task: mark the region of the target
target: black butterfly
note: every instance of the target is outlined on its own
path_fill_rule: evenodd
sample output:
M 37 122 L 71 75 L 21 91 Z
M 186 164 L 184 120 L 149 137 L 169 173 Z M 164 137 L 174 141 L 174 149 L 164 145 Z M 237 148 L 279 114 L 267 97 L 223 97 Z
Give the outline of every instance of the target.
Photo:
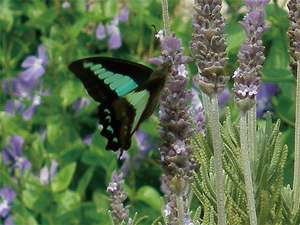
M 161 92 L 165 85 L 169 72 L 169 67 L 164 65 L 160 66 L 154 71 L 146 66 L 128 61 L 115 58 L 101 57 L 92 57 L 78 60 L 70 64 L 69 68 L 82 82 L 90 96 L 96 101 L 101 103 L 98 108 L 98 116 L 100 119 L 100 124 L 104 127 L 100 134 L 109 139 L 105 150 L 111 150 L 116 151 L 121 149 L 121 152 L 130 148 L 132 135 L 139 128 L 140 124 L 152 114 L 156 107 Z

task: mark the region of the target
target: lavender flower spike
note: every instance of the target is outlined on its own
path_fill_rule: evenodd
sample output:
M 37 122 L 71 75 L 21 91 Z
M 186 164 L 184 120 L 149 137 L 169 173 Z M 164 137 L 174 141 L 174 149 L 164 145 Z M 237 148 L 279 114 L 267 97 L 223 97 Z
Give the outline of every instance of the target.
M 290 16 L 289 15 L 290 23 L 289 33 L 290 41 L 290 48 L 289 52 L 291 56 L 291 61 L 290 66 L 295 77 L 296 79 L 297 73 L 297 63 L 300 59 L 300 1 L 298 0 L 290 0 L 288 3 L 289 12 Z
M 165 217 L 169 219 L 169 224 L 184 224 L 185 217 L 189 216 L 187 212 L 188 206 L 188 197 L 189 183 L 191 179 L 190 173 L 192 168 L 191 158 L 193 149 L 190 145 L 188 139 L 194 132 L 192 126 L 193 122 L 189 113 L 191 108 L 186 103 L 192 99 L 192 95 L 190 91 L 186 90 L 187 78 L 186 76 L 187 72 L 183 64 L 191 59 L 182 55 L 184 50 L 181 46 L 181 41 L 175 37 L 174 33 L 168 37 L 164 37 L 160 31 L 157 37 L 161 40 L 162 56 L 150 60 L 158 65 L 164 63 L 170 66 L 170 75 L 167 82 L 166 88 L 162 91 L 159 112 L 160 123 L 158 127 L 158 133 L 165 141 L 159 145 L 158 149 L 161 155 L 161 165 L 164 173 L 162 179 L 163 183 L 167 186 L 165 196 L 168 202 L 164 211 Z
M 111 204 L 112 211 L 110 211 L 114 224 L 121 224 L 122 221 L 126 221 L 128 222 L 124 224 L 130 225 L 132 220 L 129 218 L 129 206 L 124 207 L 123 204 L 127 197 L 127 194 L 124 189 L 124 183 L 123 176 L 122 174 L 118 175 L 117 175 L 116 171 L 112 172 L 111 181 L 108 186 L 107 189 L 111 194 L 110 200 Z
M 255 103 L 254 97 L 257 95 L 257 91 L 260 84 L 260 79 L 261 75 L 257 72 L 262 68 L 262 64 L 265 59 L 263 52 L 264 47 L 262 46 L 262 42 L 261 38 L 262 34 L 267 30 L 267 26 L 264 20 L 264 14 L 265 16 L 264 8 L 269 1 L 270 0 L 246 0 L 246 1 L 250 8 L 250 12 L 244 16 L 244 22 L 240 22 L 247 35 L 241 48 L 240 52 L 238 54 L 239 64 L 239 68 L 235 72 L 233 77 L 235 82 L 234 85 L 233 90 L 235 94 L 235 101 L 237 105 L 241 110 L 245 112 L 251 109 Z
M 192 26 L 195 30 L 195 32 L 192 36 L 192 41 L 190 41 L 190 49 L 193 56 L 196 60 L 196 64 L 198 68 L 199 73 L 202 78 L 199 82 L 199 86 L 202 91 L 210 97 L 214 94 L 218 94 L 222 92 L 225 87 L 225 84 L 228 78 L 222 75 L 222 69 L 226 62 L 226 36 L 223 32 L 226 26 L 225 19 L 220 15 L 222 0 L 195 0 L 195 8 L 196 12 L 193 17 Z

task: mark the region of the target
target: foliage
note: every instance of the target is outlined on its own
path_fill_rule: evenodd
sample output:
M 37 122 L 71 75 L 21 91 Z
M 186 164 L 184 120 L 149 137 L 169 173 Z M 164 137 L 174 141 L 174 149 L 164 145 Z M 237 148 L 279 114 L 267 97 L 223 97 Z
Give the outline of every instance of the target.
M 282 146 L 282 133 L 279 132 L 279 119 L 276 124 L 272 124 L 270 113 L 266 119 L 266 124 L 264 129 L 260 129 L 258 133 L 258 145 L 257 154 L 251 162 L 254 173 L 254 185 L 258 218 L 258 224 L 293 224 L 289 213 L 291 209 L 285 204 L 285 200 L 282 194 L 283 190 L 283 169 L 286 161 L 288 150 L 287 146 Z M 245 194 L 244 179 L 242 169 L 240 150 L 239 130 L 239 123 L 233 122 L 228 108 L 227 110 L 227 117 L 220 129 L 223 141 L 223 156 L 222 154 L 223 167 L 226 173 L 225 184 L 226 182 L 226 189 L 225 194 L 227 198 L 226 202 L 228 222 L 231 224 L 248 224 L 249 219 L 247 213 L 247 202 Z M 192 185 L 193 190 L 197 197 L 204 207 L 204 215 L 203 224 L 209 224 L 208 218 L 215 218 L 216 214 L 216 198 L 214 188 L 214 171 L 211 139 L 210 128 L 206 132 L 207 139 L 201 133 L 192 140 L 196 148 L 195 157 L 200 165 L 199 172 L 199 176 L 194 172 L 195 184 Z
M 154 141 L 154 145 L 141 155 L 138 142 L 133 137 L 133 145 L 120 161 L 114 152 L 105 151 L 106 139 L 100 135 L 101 128 L 97 123 L 97 103 L 85 101 L 90 98 L 83 88 L 81 83 L 66 67 L 76 59 L 96 55 L 121 58 L 145 64 L 153 68 L 148 62 L 149 58 L 160 55 L 159 44 L 154 37 L 156 32 L 152 25 L 158 29 L 162 28 L 161 5 L 160 0 L 102 1 L 93 1 L 87 0 L 69 1 L 70 6 L 66 8 L 61 0 L 43 1 L 37 0 L 25 1 L 3 0 L 0 4 L 0 31 L 1 35 L 0 58 L 0 112 L 0 189 L 10 186 L 18 193 L 9 205 L 14 224 L 108 224 L 111 220 L 109 194 L 106 190 L 113 170 L 126 171 L 124 187 L 128 195 L 125 205 L 130 205 L 130 218 L 134 218 L 132 224 L 156 224 L 164 222 L 163 213 L 165 202 L 160 198 L 163 194 L 160 185 L 161 169 L 157 162 L 161 159 L 156 149 L 160 140 L 156 128 L 158 119 L 158 112 L 140 126 Z M 270 27 L 262 38 L 265 46 L 266 59 L 261 73 L 263 82 L 276 82 L 281 90 L 280 94 L 272 98 L 273 113 L 265 118 L 258 118 L 258 145 L 257 154 L 251 165 L 255 175 L 254 180 L 256 207 L 260 224 L 300 224 L 300 211 L 291 222 L 293 153 L 294 144 L 295 81 L 289 69 L 288 40 L 286 35 L 289 24 L 286 11 L 275 2 L 266 6 L 266 19 Z M 237 118 L 239 112 L 232 99 L 226 104 L 230 107 L 231 115 L 224 108 L 220 108 L 221 130 L 224 151 L 222 157 L 226 178 L 226 212 L 230 224 L 247 224 L 248 220 L 239 149 L 240 145 L 238 127 Z M 198 134 L 190 140 L 196 147 L 195 157 L 200 166 L 198 172 L 194 172 L 195 181 L 192 186 L 196 198 L 192 199 L 190 208 L 194 224 L 214 224 L 216 220 L 216 200 L 214 184 L 211 128 L 206 124 L 206 136 Z M 226 50 L 229 59 L 223 72 L 230 77 L 237 66 L 236 54 L 244 36 L 243 30 L 238 24 L 244 15 L 244 1 L 227 1 L 227 10 L 223 12 L 228 18 L 225 32 L 228 36 L 228 46 Z M 171 28 L 182 41 L 183 47 L 189 49 L 188 44 L 191 39 L 191 13 L 193 9 L 191 5 L 185 5 L 185 1 L 173 0 L 169 2 Z M 129 21 L 117 23 L 123 45 L 117 49 L 111 49 L 109 43 L 109 35 L 100 40 L 96 37 L 95 30 L 99 24 L 108 25 L 126 6 L 129 10 Z M 10 138 L 20 135 L 24 140 L 21 153 L 8 162 L 4 160 L 7 149 L 15 150 Z M 191 80 L 198 71 L 193 61 L 187 64 Z M 12 218 L 0 215 L 0 224 Z M 30 167 L 22 164 L 24 157 L 30 162 Z M 46 56 L 40 52 L 40 45 L 44 46 Z M 51 167 L 54 161 L 58 164 L 57 169 Z M 83 105 L 79 107 L 75 104 L 78 100 Z M 5 200 L 1 194 L 0 205 Z M 228 88 L 232 88 L 232 82 L 228 82 Z M 272 119 L 280 122 L 272 123 Z M 187 86 L 192 87 L 192 81 Z M 140 158 L 143 163 L 137 163 Z

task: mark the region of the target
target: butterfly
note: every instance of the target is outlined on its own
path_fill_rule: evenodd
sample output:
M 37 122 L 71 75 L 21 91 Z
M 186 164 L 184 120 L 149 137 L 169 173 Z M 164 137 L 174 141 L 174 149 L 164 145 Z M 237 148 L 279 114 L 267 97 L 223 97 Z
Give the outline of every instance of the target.
M 140 64 L 116 58 L 102 57 L 92 57 L 82 59 L 72 62 L 69 66 L 70 71 L 76 75 L 80 79 L 88 93 L 94 100 L 100 103 L 98 110 L 99 123 L 103 126 L 101 133 L 108 141 L 106 149 L 116 151 L 121 150 L 120 155 L 125 150 L 130 149 L 132 136 L 139 127 L 142 122 L 149 118 L 157 106 L 160 94 L 164 87 L 169 73 L 169 67 L 163 64 L 155 70 Z

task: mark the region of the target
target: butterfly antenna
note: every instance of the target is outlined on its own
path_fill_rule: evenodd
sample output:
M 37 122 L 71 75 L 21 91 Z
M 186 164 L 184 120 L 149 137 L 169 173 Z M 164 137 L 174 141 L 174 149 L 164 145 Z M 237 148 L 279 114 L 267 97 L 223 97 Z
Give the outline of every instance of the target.
M 158 34 L 156 26 L 154 24 L 150 25 L 154 28 L 156 34 L 157 32 Z

